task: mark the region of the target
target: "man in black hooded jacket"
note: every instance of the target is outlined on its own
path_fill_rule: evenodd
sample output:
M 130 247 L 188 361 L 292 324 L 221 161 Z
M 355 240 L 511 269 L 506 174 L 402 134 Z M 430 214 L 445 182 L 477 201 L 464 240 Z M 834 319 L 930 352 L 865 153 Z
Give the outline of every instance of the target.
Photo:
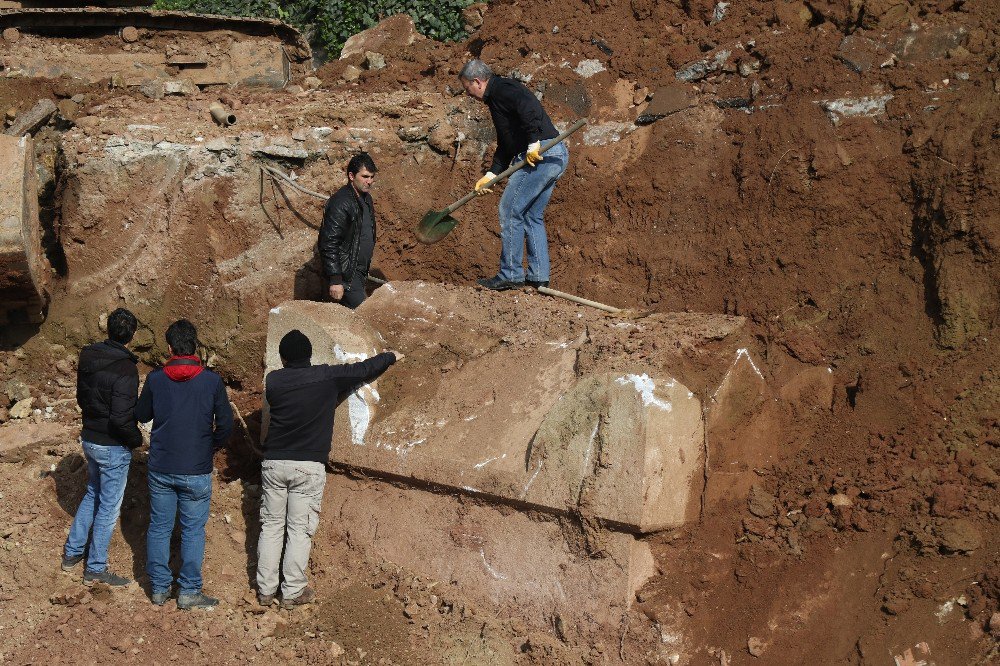
M 353 309 L 359 306 L 366 298 L 365 283 L 375 247 L 376 229 L 372 198 L 369 192 L 377 170 L 373 160 L 367 153 L 359 153 L 350 160 L 347 169 L 348 183 L 327 200 L 318 245 L 329 296 L 334 301 Z
M 114 586 L 128 585 L 131 581 L 108 571 L 108 550 L 113 531 L 119 516 L 133 449 L 139 447 L 143 441 L 135 416 L 138 387 L 137 358 L 127 348 L 137 327 L 137 320 L 130 311 L 120 308 L 112 312 L 107 319 L 108 340 L 89 345 L 81 351 L 78 364 L 77 401 L 82 413 L 81 440 L 88 466 L 88 477 L 86 493 L 78 509 L 64 547 L 62 569 L 70 571 L 87 556 L 84 578 L 85 585 L 100 582 Z

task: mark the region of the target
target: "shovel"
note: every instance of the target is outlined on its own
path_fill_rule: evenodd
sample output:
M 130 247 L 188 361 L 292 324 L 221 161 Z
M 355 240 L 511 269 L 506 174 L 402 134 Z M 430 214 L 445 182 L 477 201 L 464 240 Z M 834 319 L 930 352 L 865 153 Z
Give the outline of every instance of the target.
M 478 195 L 474 190 L 441 211 L 430 210 L 426 213 L 417 227 L 416 236 L 419 241 L 425 244 L 432 244 L 444 238 L 457 224 L 458 220 L 450 216 L 453 212 Z M 540 147 L 541 154 L 559 143 L 586 124 L 586 119 L 580 119 L 556 137 L 543 143 Z M 488 183 L 486 189 L 490 188 L 526 165 L 527 161 L 523 160 L 512 165 Z

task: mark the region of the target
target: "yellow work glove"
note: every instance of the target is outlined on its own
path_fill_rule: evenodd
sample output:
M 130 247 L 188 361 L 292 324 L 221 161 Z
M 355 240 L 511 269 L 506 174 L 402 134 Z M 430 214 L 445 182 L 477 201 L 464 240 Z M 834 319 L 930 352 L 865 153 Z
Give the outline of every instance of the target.
M 540 152 L 540 142 L 536 141 L 528 146 L 525 159 L 530 166 L 535 166 L 544 159 L 543 158 Z
M 490 194 L 493 190 L 486 188 L 486 185 L 490 183 L 496 176 L 491 172 L 487 172 L 484 176 L 477 181 L 474 187 L 475 191 L 478 195 Z

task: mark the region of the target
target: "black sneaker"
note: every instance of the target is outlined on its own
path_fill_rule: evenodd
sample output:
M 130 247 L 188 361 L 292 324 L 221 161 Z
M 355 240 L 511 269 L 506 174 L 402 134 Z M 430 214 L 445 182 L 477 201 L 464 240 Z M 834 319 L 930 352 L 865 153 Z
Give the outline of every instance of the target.
M 177 601 L 177 608 L 182 610 L 197 609 L 207 609 L 215 607 L 219 604 L 219 600 L 208 596 L 200 592 L 195 594 L 179 594 Z
M 524 285 L 524 282 L 509 282 L 504 280 L 497 276 L 490 278 L 484 278 L 477 280 L 477 283 L 487 289 L 495 291 L 502 291 L 520 288 Z
M 88 586 L 98 582 L 114 587 L 119 587 L 126 586 L 132 583 L 132 580 L 116 575 L 107 570 L 98 573 L 85 570 L 83 578 L 84 584 Z
M 542 287 L 549 287 L 549 280 L 540 281 L 526 280 L 524 284 L 528 287 L 535 289 Z
M 162 592 L 151 592 L 150 599 L 153 604 L 159 606 L 163 606 L 169 599 L 171 595 L 170 590 Z
M 62 571 L 70 571 L 78 565 L 84 559 L 84 555 L 80 553 L 80 555 L 68 558 L 64 557 L 62 558 L 61 567 Z

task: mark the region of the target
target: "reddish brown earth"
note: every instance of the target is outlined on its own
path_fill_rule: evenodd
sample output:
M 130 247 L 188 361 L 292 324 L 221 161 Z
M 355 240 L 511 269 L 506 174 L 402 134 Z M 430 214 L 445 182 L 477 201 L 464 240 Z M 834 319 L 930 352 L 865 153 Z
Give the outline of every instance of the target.
M 692 664 L 912 663 L 983 664 L 997 660 L 1000 631 L 1000 476 L 1000 392 L 996 330 L 1000 311 L 1000 150 L 998 5 L 990 0 L 958 2 L 902 1 L 733 2 L 720 23 L 711 23 L 714 2 L 585 2 L 511 2 L 489 5 L 481 28 L 459 46 L 420 41 L 407 48 L 384 47 L 387 69 L 363 72 L 355 84 L 340 81 L 346 62 L 328 64 L 317 73 L 329 89 L 360 97 L 400 90 L 450 95 L 459 91 L 453 76 L 471 50 L 504 72 L 530 73 L 554 119 L 630 123 L 645 110 L 645 94 L 675 83 L 674 72 L 690 62 L 730 48 L 732 66 L 684 88 L 692 105 L 604 146 L 572 145 L 572 163 L 547 211 L 555 287 L 620 306 L 738 314 L 747 317 L 766 358 L 761 369 L 780 393 L 781 418 L 759 436 L 779 462 L 758 468 L 756 488 L 720 504 L 697 524 L 651 537 L 661 573 L 637 595 L 638 616 L 604 639 L 580 646 L 494 618 L 493 609 L 464 609 L 459 590 L 440 594 L 407 574 L 352 559 L 350 544 L 319 541 L 312 561 L 325 603 L 303 614 L 256 613 L 246 602 L 246 517 L 252 517 L 254 477 L 240 441 L 220 464 L 226 479 L 243 479 L 219 492 L 209 539 L 209 582 L 228 605 L 207 618 L 151 609 L 139 591 L 82 593 L 76 581 L 56 572 L 56 558 L 83 482 L 71 408 L 73 346 L 59 348 L 74 320 L 64 318 L 15 351 L 28 334 L 5 332 L 0 381 L 19 379 L 68 426 L 42 433 L 19 421 L 0 426 L 0 628 L 0 654 L 11 661 L 204 661 L 287 658 L 337 663 L 328 641 L 342 644 L 353 661 L 508 663 L 666 663 L 675 651 Z M 463 223 L 438 246 L 417 246 L 411 235 L 415 219 L 461 195 L 481 172 L 478 155 L 418 161 L 407 151 L 386 146 L 380 154 L 382 236 L 376 264 L 389 277 L 467 283 L 494 270 L 498 245 L 494 205 L 479 200 L 458 213 Z M 123 510 L 123 537 L 113 543 L 113 562 L 141 571 L 144 499 L 138 489 Z M 836 387 L 830 409 L 801 409 L 803 387 L 787 380 L 799 362 L 832 369 Z M 884 114 L 831 120 L 818 101 L 889 95 Z M 837 56 L 844 36 L 872 39 L 872 67 L 858 74 Z M 22 107 L 60 82 L 2 81 L 0 102 Z M 913 21 L 924 35 L 952 35 L 958 44 L 921 40 L 883 68 Z M 473 126 L 489 133 L 485 109 L 454 98 Z M 236 401 L 249 415 L 260 407 L 257 387 L 247 385 Z M 571 70 L 583 59 L 598 60 L 605 70 L 583 80 Z M 716 101 L 753 96 L 753 113 L 717 106 Z M 242 103 L 296 104 L 243 90 Z M 327 181 L 306 183 L 326 191 L 337 183 L 326 167 Z M 97 105 L 109 93 L 94 87 L 86 104 Z M 56 292 L 51 313 L 73 310 Z M 201 263 L 188 276 L 211 272 Z

